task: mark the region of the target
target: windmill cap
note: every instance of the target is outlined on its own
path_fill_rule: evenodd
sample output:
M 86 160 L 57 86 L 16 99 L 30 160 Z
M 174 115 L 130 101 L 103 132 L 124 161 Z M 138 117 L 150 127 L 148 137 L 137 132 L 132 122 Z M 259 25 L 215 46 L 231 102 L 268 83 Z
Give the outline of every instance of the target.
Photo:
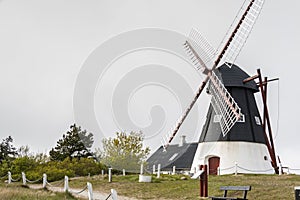
M 225 87 L 237 87 L 248 88 L 253 90 L 256 92 L 258 92 L 259 91 L 257 86 L 254 80 L 244 83 L 243 80 L 250 77 L 248 74 L 239 67 L 234 64 L 230 67 L 226 64 L 224 62 L 224 64 L 217 68 L 217 71 L 219 72 L 216 73 L 222 81 Z

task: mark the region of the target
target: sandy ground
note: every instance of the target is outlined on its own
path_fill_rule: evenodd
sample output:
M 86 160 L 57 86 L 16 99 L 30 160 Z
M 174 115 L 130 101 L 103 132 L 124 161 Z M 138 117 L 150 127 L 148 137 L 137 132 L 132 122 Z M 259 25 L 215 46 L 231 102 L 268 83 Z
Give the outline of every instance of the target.
M 84 191 L 80 193 L 81 189 L 73 189 L 71 188 L 70 187 L 69 192 L 76 197 L 78 197 L 88 199 L 88 194 L 87 190 Z M 97 191 L 93 191 L 93 199 L 96 200 L 104 200 L 110 195 L 107 193 L 105 193 Z M 47 186 L 47 189 L 56 192 L 64 192 L 63 189 L 63 187 L 57 187 Z M 42 187 L 42 185 L 38 184 L 30 184 L 29 187 L 33 189 L 41 189 Z M 118 195 L 118 200 L 137 200 L 134 198 L 132 198 L 121 196 Z M 110 196 L 109 200 L 113 199 Z

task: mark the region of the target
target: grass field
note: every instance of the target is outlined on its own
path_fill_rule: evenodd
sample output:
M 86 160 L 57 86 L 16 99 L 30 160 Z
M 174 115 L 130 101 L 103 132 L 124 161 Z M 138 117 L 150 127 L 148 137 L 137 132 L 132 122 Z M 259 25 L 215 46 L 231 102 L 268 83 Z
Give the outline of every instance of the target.
M 123 196 L 134 197 L 138 199 L 200 199 L 199 194 L 199 180 L 194 180 L 189 178 L 186 180 L 181 180 L 181 176 L 177 175 L 173 176 L 165 175 L 159 179 L 153 178 L 153 183 L 138 183 L 138 175 L 131 175 L 127 176 L 113 176 L 113 183 L 108 183 L 107 177 L 97 176 L 89 178 L 81 178 L 70 182 L 70 187 L 80 187 L 88 181 L 93 184 L 93 189 L 104 192 L 108 192 L 112 188 L 118 191 L 118 194 Z M 222 176 L 209 176 L 209 181 L 208 185 L 209 189 L 209 196 L 221 196 L 224 194 L 219 189 L 220 186 L 225 185 L 251 185 L 252 189 L 248 194 L 248 199 L 259 199 L 263 200 L 272 199 L 289 200 L 294 199 L 294 186 L 300 186 L 300 175 L 283 175 L 281 176 L 275 175 L 224 175 Z
M 93 190 L 108 193 L 111 188 L 115 189 L 119 195 L 130 197 L 134 197 L 137 199 L 172 199 L 176 200 L 183 199 L 200 199 L 199 194 L 199 180 L 193 180 L 188 177 L 187 180 L 181 180 L 181 175 L 163 175 L 159 180 L 153 176 L 153 183 L 138 183 L 138 175 L 128 175 L 126 176 L 113 176 L 113 182 L 108 184 L 107 176 L 82 177 L 71 179 L 69 183 L 70 188 L 83 188 L 86 184 L 86 182 L 91 182 L 93 186 Z M 209 196 L 221 196 L 223 192 L 219 191 L 219 187 L 223 185 L 251 185 L 252 189 L 248 194 L 248 199 L 269 200 L 267 199 L 289 200 L 294 199 L 294 186 L 300 186 L 300 175 L 284 175 L 280 176 L 276 175 L 225 175 L 223 176 L 209 176 Z M 15 184 L 7 185 L 3 183 L 0 186 L 0 199 L 20 199 L 24 200 L 45 199 L 55 200 L 62 199 L 76 199 L 68 194 L 59 194 L 43 190 L 32 190 L 23 187 L 19 184 Z
M 65 193 L 56 193 L 46 190 L 43 189 L 37 190 L 30 189 L 21 185 L 21 183 L 16 183 L 8 185 L 1 182 L 0 187 L 0 200 L 51 200 L 73 200 L 77 199 L 73 197 L 69 194 Z

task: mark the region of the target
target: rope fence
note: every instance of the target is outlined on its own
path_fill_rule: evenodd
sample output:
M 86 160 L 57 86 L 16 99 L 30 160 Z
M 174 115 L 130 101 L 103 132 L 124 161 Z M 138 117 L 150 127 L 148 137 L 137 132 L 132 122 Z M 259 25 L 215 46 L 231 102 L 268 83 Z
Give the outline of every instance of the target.
M 86 186 L 81 190 L 77 192 L 72 191 L 68 191 L 73 194 L 79 194 L 87 190 L 88 188 L 88 186 Z
M 42 178 L 41 178 L 34 180 L 30 180 L 26 178 L 26 175 L 23 171 L 20 178 L 19 176 L 17 179 L 13 179 L 10 171 L 9 173 L 8 171 L 7 175 L 0 177 L 0 179 L 2 179 L 8 177 L 7 183 L 10 184 L 13 182 L 17 182 L 21 181 L 25 186 L 28 183 L 33 184 L 38 183 L 42 181 L 42 188 L 46 188 L 48 186 L 52 187 L 56 187 L 56 188 L 63 185 L 64 186 L 63 189 L 64 192 L 68 192 L 75 195 L 78 195 L 86 191 L 87 191 L 88 199 L 91 200 L 96 200 L 94 197 L 93 193 L 92 184 L 89 182 L 87 182 L 86 186 L 78 191 L 75 190 L 77 189 L 70 189 L 68 184 L 69 180 L 68 176 L 65 176 L 65 178 L 59 181 L 54 184 L 47 181 L 47 175 L 45 174 L 43 174 Z M 105 198 L 107 199 L 111 198 L 113 200 L 117 200 L 117 193 L 115 190 L 111 189 L 111 193 Z
M 55 184 L 52 184 L 47 181 L 46 180 L 46 184 L 50 186 L 51 187 L 56 187 L 60 186 L 64 184 L 64 179 L 63 179 L 59 181 Z
M 6 178 L 8 175 L 7 174 L 5 175 L 0 177 L 0 179 Z
M 274 169 L 275 168 L 263 169 L 259 169 L 249 168 L 242 166 L 238 165 L 238 163 L 235 163 L 235 165 L 229 167 L 223 168 L 218 167 L 217 169 L 211 170 L 212 169 L 209 170 L 210 174 L 215 174 L 219 175 L 224 174 L 224 172 L 228 174 L 232 173 L 234 174 L 243 173 L 247 173 L 247 172 L 255 174 L 256 173 L 270 173 L 275 172 Z M 169 170 L 165 170 L 161 169 L 160 165 L 158 163 L 157 167 L 154 165 L 153 164 L 152 170 L 152 174 L 157 174 L 157 178 L 159 178 L 159 174 L 162 173 L 173 174 L 171 175 L 183 173 L 182 170 L 175 171 L 176 167 L 177 166 L 173 166 L 173 170 L 167 169 Z M 283 173 L 290 174 L 300 174 L 300 168 L 295 168 L 285 167 L 279 166 L 279 171 L 280 171 L 279 175 L 282 175 Z M 197 168 L 195 167 L 192 174 L 197 172 Z

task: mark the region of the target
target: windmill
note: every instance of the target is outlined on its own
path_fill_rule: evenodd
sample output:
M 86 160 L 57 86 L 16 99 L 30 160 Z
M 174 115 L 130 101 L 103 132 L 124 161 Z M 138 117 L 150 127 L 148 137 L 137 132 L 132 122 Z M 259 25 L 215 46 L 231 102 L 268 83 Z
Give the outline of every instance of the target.
M 192 101 L 179 120 L 176 126 L 171 134 L 163 139 L 163 148 L 166 150 L 174 138 L 182 124 L 200 95 L 208 84 L 207 91 L 211 96 L 211 102 L 205 126 L 207 132 L 210 121 L 211 122 L 213 118 L 217 125 L 214 131 L 208 132 L 214 134 L 221 133 L 222 137 L 217 136 L 213 139 L 203 130 L 201 136 L 199 145 L 192 165 L 195 167 L 201 162 L 207 162 L 211 159 L 213 165 L 219 165 L 220 160 L 218 156 L 224 147 L 234 149 L 233 151 L 241 149 L 245 152 L 254 143 L 253 149 L 257 152 L 252 155 L 251 159 L 258 155 L 263 156 L 264 160 L 268 160 L 268 156 L 265 155 L 265 150 L 269 152 L 271 162 L 267 162 L 258 163 L 259 169 L 267 169 L 270 163 L 277 173 L 278 171 L 273 142 L 271 138 L 271 133 L 269 136 L 271 144 L 266 134 L 265 127 L 259 128 L 251 131 L 248 135 L 253 138 L 253 141 L 244 141 L 240 132 L 231 136 L 231 132 L 234 132 L 238 126 L 237 122 L 248 122 L 250 117 L 251 127 L 256 120 L 256 126 L 261 126 L 261 120 L 254 98 L 253 94 L 259 90 L 254 80 L 254 78 L 260 77 L 260 88 L 263 89 L 261 75 L 256 76 L 252 79 L 242 70 L 234 64 L 236 59 L 244 45 L 260 13 L 265 0 L 245 0 L 227 35 L 228 39 L 220 44 L 224 46 L 217 55 L 212 47 L 208 43 L 196 30 L 192 30 L 188 38 L 184 44 L 184 47 L 196 68 L 201 71 L 205 76 Z M 255 112 L 250 114 L 245 112 L 250 108 L 238 104 L 233 96 L 237 96 L 229 86 L 233 83 L 224 83 L 224 79 L 229 78 L 233 71 L 237 74 L 241 76 L 236 80 L 239 84 L 232 87 L 238 87 L 240 83 L 245 84 L 240 86 L 249 92 L 249 99 L 254 102 Z M 248 143 L 241 146 L 240 143 L 232 143 L 228 144 L 219 142 L 216 146 L 216 142 L 223 141 L 238 141 L 242 138 L 242 143 Z M 223 160 L 223 166 L 229 167 L 232 163 L 232 159 L 229 161 Z M 264 110 L 264 126 L 265 126 L 265 119 L 267 108 L 265 105 Z M 244 155 L 234 157 L 240 162 L 240 157 L 246 156 Z M 256 144 L 262 144 L 262 146 L 257 147 Z M 221 61 L 226 63 L 220 66 Z M 266 92 L 262 90 L 262 95 Z M 265 104 L 265 99 L 263 95 L 263 100 Z M 232 140 L 232 136 L 237 138 Z M 219 159 L 214 161 L 213 158 Z M 268 127 L 270 125 L 268 120 Z M 231 91 L 228 91 L 228 87 Z

